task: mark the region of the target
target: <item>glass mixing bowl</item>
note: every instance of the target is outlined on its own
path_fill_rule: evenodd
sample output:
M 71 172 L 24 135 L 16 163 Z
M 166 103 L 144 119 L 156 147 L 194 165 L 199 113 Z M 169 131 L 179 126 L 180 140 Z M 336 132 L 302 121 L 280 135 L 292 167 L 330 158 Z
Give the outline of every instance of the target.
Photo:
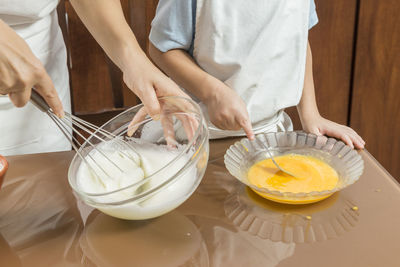
M 203 176 L 208 162 L 209 146 L 207 126 L 199 106 L 192 100 L 180 97 L 164 97 L 159 99 L 162 113 L 159 120 L 154 120 L 148 116 L 142 116 L 143 103 L 131 108 L 114 117 L 100 128 L 122 138 L 134 147 L 143 144 L 162 147 L 163 149 L 176 150 L 176 156 L 157 171 L 152 173 L 144 179 L 114 191 L 102 193 L 90 193 L 83 191 L 78 180 L 78 170 L 83 161 L 77 153 L 70 164 L 68 175 L 69 183 L 79 198 L 89 205 L 111 216 L 124 219 L 139 220 L 157 217 L 174 209 L 184 202 L 195 191 Z M 93 148 L 89 143 L 100 144 L 99 140 L 91 135 L 78 151 L 85 157 Z M 131 138 L 127 136 L 128 126 L 136 130 Z M 129 125 L 136 114 L 137 124 Z M 164 134 L 165 130 L 169 131 L 167 139 Z
M 224 159 L 226 167 L 230 173 L 240 181 L 248 186 L 255 192 L 265 198 L 276 202 L 290 204 L 306 204 L 316 202 L 324 199 L 330 196 L 334 193 L 356 182 L 363 172 L 364 167 L 364 163 L 361 156 L 354 150 L 342 142 L 335 139 L 302 132 L 280 132 L 260 134 L 256 137 L 258 140 L 251 142 L 245 138 L 231 146 L 227 151 Z M 247 174 L 250 168 L 256 163 L 267 158 L 267 153 L 265 148 L 260 142 L 269 148 L 274 157 L 287 154 L 298 154 L 311 156 L 321 160 L 328 164 L 335 169 L 339 176 L 339 180 L 335 188 L 331 190 L 308 192 L 301 192 L 297 193 L 289 192 L 275 191 L 258 187 L 250 183 L 247 178 Z

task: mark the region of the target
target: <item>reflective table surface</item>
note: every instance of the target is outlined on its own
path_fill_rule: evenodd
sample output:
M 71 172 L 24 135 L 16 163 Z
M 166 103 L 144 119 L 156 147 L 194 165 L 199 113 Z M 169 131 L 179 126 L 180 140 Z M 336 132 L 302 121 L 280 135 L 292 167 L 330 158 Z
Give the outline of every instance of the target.
M 124 221 L 107 216 L 75 199 L 67 180 L 67 171 L 74 152 L 50 153 L 7 157 L 10 166 L 0 193 L 0 266 L 182 266 L 240 266 L 253 267 L 264 266 L 400 266 L 400 186 L 367 151 L 360 152 L 365 162 L 365 170 L 360 180 L 348 188 L 319 203 L 297 206 L 277 204 L 261 198 L 241 184 L 226 171 L 223 160 L 226 149 L 238 139 L 227 139 L 210 142 L 210 157 L 205 177 L 196 192 L 179 208 L 161 217 L 145 221 Z

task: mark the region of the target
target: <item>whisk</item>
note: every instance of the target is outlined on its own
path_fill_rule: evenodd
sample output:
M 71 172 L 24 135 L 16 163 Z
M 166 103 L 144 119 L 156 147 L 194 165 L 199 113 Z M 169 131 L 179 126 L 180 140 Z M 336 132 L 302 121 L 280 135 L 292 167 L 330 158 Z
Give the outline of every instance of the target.
M 109 163 L 122 173 L 125 173 L 126 170 L 122 169 L 119 165 L 107 156 L 98 145 L 93 144 L 90 140 L 96 139 L 101 142 L 113 141 L 113 145 L 119 146 L 116 148 L 121 156 L 126 157 L 126 159 L 132 160 L 132 163 L 136 165 L 137 163 L 132 155 L 133 154 L 137 156 L 140 160 L 140 156 L 131 145 L 120 137 L 113 134 L 73 115 L 65 111 L 65 116 L 62 118 L 57 117 L 42 97 L 34 90 L 32 90 L 31 101 L 34 105 L 49 116 L 58 127 L 66 138 L 70 141 L 72 146 L 78 155 L 87 166 L 91 169 L 93 174 L 95 174 L 101 183 L 100 177 L 106 177 L 110 179 L 114 179 L 114 177 L 108 173 L 98 161 L 94 159 L 90 152 L 85 156 L 81 153 L 84 151 L 80 148 L 87 144 L 101 156 L 101 160 Z M 90 134 L 90 138 L 86 138 L 79 130 L 84 132 Z M 84 140 L 82 143 L 73 135 L 75 134 Z
M 270 158 L 275 166 L 282 172 L 286 174 L 295 178 L 297 178 L 297 176 L 293 173 L 282 168 L 276 161 L 268 146 L 261 141 L 257 138 L 254 139 L 256 140 L 249 141 L 251 142 L 249 143 L 258 144 L 265 149 L 268 155 L 267 154 L 267 158 Z M 242 143 L 241 144 L 243 147 L 247 152 L 249 151 L 247 147 Z
M 262 146 L 266 151 L 273 163 L 280 171 L 286 174 L 295 178 L 297 178 L 297 176 L 293 173 L 287 170 L 282 168 L 276 161 L 269 148 L 267 145 L 258 139 L 256 137 L 256 142 Z

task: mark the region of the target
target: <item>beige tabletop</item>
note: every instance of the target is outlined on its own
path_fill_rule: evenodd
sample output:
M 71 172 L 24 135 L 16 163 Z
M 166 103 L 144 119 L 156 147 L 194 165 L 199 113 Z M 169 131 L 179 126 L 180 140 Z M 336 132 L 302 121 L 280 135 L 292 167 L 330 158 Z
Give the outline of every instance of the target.
M 400 188 L 398 183 L 382 168 L 367 151 L 360 152 L 366 164 L 364 173 L 357 183 L 319 203 L 300 206 L 276 204 L 260 198 L 231 176 L 224 167 L 223 156 L 228 146 L 233 143 L 234 139 L 212 142 L 208 169 L 198 189 L 184 204 L 174 211 L 155 219 L 144 221 L 126 221 L 113 218 L 92 209 L 76 199 L 67 181 L 67 171 L 73 152 L 65 152 L 8 157 L 10 168 L 0 192 L 0 266 L 197 266 L 242 266 L 251 267 L 264 266 L 400 266 Z

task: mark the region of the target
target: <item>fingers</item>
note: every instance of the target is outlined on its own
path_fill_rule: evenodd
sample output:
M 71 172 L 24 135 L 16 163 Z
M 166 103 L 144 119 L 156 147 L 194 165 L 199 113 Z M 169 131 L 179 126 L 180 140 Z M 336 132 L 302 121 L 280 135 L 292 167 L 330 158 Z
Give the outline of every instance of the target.
M 351 138 L 346 134 L 345 135 L 344 133 L 340 135 L 340 139 L 344 141 L 346 145 L 351 146 L 349 147 L 354 148 L 353 142 Z
M 353 142 L 355 148 L 358 149 L 364 149 L 364 144 L 358 140 L 351 138 Z
M 193 120 L 195 118 L 191 118 L 191 115 L 179 115 L 177 114 L 176 116 L 181 122 L 183 126 L 188 139 L 190 142 L 193 138 L 197 127 L 194 127 L 196 126 L 192 124 L 194 123 Z M 194 122 L 197 123 L 197 121 Z
M 51 108 L 56 115 L 61 118 L 65 116 L 64 112 L 63 107 L 56 90 L 51 79 L 45 71 L 43 68 L 44 72 L 41 74 L 41 78 L 38 83 L 34 85 L 35 88 L 37 92 L 41 95 Z M 30 95 L 30 90 L 29 92 L 29 97 Z
M 353 130 L 354 129 L 349 128 L 352 132 L 352 133 L 359 142 L 363 145 L 365 145 L 365 141 L 363 139 L 359 134 L 358 136 L 358 133 Z
M 341 139 L 344 143 L 352 148 L 363 149 L 365 144 L 364 140 L 352 129 L 350 127 L 339 125 L 338 127 L 332 128 L 327 129 L 324 133 L 330 136 L 335 137 Z
M 147 115 L 147 112 L 145 108 L 143 107 L 138 111 L 128 126 L 127 135 L 130 137 L 135 133 L 139 126 L 139 123 L 143 121 Z
M 142 99 L 141 99 L 146 109 L 147 113 L 151 116 L 153 120 L 158 120 L 160 117 L 160 110 L 161 110 L 159 102 L 154 88 L 153 87 L 149 87 L 143 92 L 142 97 Z
M 177 143 L 175 138 L 175 134 L 173 120 L 171 115 L 161 115 L 161 122 L 164 134 L 164 137 L 167 143 L 167 146 L 171 148 L 175 148 Z
M 365 142 L 353 129 L 349 128 L 349 132 L 348 135 L 349 137 L 352 141 L 355 147 L 355 148 L 359 149 L 363 149 L 365 145 Z
M 21 107 L 25 106 L 28 101 L 29 101 L 31 93 L 31 88 L 28 89 L 23 91 L 14 92 L 10 92 L 9 95 L 9 97 L 12 103 L 17 107 Z
M 246 118 L 242 118 L 238 120 L 238 124 L 242 127 L 247 136 L 249 140 L 254 140 L 255 137 L 254 132 L 253 132 L 251 123 L 248 117 Z
M 182 125 L 183 126 L 187 137 L 190 142 L 192 140 L 199 125 L 198 120 L 194 117 L 193 113 L 196 109 L 191 102 L 180 98 L 170 98 L 168 102 L 163 102 L 162 111 L 163 114 L 174 113 L 177 119 L 181 121 Z M 183 95 L 188 97 L 185 94 Z
M 189 142 L 194 137 L 195 133 L 199 127 L 200 127 L 199 122 L 195 117 L 194 115 L 189 115 L 187 118 L 189 122 L 191 131 L 191 135 L 187 135 L 192 137 L 189 138 Z
M 336 138 L 340 139 L 347 145 L 353 148 L 354 148 L 353 143 L 351 139 L 347 134 L 344 128 L 340 127 L 340 125 L 337 125 L 337 127 L 335 127 L 324 129 L 320 132 L 323 134 Z
M 173 126 L 173 121 L 171 115 L 167 115 L 163 113 L 160 116 L 160 121 L 162 125 L 164 133 L 164 136 L 169 146 L 174 147 L 176 143 L 175 138 L 175 132 Z M 181 121 L 188 139 L 189 141 L 193 139 L 196 130 L 199 126 L 198 122 L 195 118 L 190 115 L 186 115 L 178 114 L 174 113 L 177 118 Z M 145 120 L 145 119 L 148 114 L 146 108 L 142 107 L 137 113 L 132 120 L 128 126 L 127 135 L 131 137 L 135 133 L 138 128 L 140 123 Z

